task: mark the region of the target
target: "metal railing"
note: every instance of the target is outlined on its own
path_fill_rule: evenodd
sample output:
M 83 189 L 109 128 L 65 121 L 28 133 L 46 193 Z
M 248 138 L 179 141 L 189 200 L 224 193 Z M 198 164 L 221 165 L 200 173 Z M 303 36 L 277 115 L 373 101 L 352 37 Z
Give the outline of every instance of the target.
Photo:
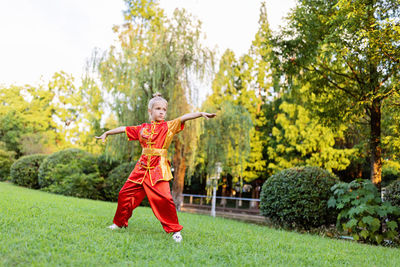
M 231 197 L 223 196 L 216 196 L 217 202 L 217 206 L 225 208 L 248 209 L 258 209 L 260 199 L 246 198 Z M 201 206 L 211 206 L 211 197 L 206 195 L 188 194 L 182 194 L 183 198 L 183 205 L 188 204 L 193 205 L 193 204 Z

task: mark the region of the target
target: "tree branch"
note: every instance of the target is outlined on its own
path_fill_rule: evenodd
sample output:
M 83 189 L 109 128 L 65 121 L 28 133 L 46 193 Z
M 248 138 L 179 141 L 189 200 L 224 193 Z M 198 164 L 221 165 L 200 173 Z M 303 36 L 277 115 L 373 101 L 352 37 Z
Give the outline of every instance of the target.
M 395 58 L 392 56 L 388 54 L 383 50 L 382 51 L 385 55 L 386 56 L 392 60 L 393 61 L 397 63 L 400 63 L 400 60 Z
M 392 71 L 386 75 L 387 76 L 383 78 L 383 79 L 378 85 L 375 89 L 375 90 L 379 90 L 379 89 L 393 74 L 396 68 L 398 68 L 399 65 L 395 65 L 392 69 Z M 390 92 L 394 89 L 390 90 L 388 91 Z M 394 86 L 393 88 L 395 88 Z
M 335 82 L 332 80 L 324 73 L 313 66 L 313 69 L 324 77 L 327 81 L 333 85 L 338 89 L 342 91 L 343 91 L 351 96 L 356 99 L 358 99 L 359 98 L 350 91 L 340 86 Z M 310 71 L 312 71 L 306 67 L 303 68 L 305 68 Z
M 323 66 L 324 65 L 320 65 L 320 67 L 337 75 L 340 76 L 344 77 L 348 79 L 353 79 L 352 77 L 343 73 L 340 73 L 335 71 Z
M 343 55 L 343 58 L 344 60 L 351 70 L 355 77 L 355 78 L 359 84 L 363 84 L 366 85 L 364 84 L 366 83 L 361 80 L 359 78 L 356 71 L 354 69 L 351 64 L 347 61 L 345 57 Z

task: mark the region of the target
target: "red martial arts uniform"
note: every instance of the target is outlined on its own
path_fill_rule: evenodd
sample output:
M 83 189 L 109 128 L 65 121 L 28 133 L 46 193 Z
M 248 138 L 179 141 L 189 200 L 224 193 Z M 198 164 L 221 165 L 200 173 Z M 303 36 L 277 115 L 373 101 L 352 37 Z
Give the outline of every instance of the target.
M 142 154 L 134 169 L 129 176 L 126 182 L 119 193 L 117 210 L 113 222 L 120 227 L 126 227 L 134 209 L 138 206 L 146 195 L 154 214 L 161 223 L 164 229 L 167 233 L 180 231 L 183 227 L 179 224 L 175 206 L 170 191 L 169 181 L 173 178 L 167 158 L 167 150 L 175 134 L 183 130 L 184 126 L 180 118 L 170 121 L 165 121 L 146 123 L 136 126 L 130 126 L 126 127 L 126 133 L 130 141 L 138 139 L 142 147 Z

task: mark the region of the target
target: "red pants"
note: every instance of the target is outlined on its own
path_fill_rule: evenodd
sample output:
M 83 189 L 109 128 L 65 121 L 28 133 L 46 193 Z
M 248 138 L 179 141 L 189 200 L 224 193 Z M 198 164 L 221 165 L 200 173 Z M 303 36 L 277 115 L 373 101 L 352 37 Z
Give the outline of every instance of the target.
M 164 229 L 168 233 L 180 231 L 183 227 L 179 224 L 176 209 L 170 191 L 169 181 L 160 181 L 153 186 L 151 185 L 148 177 L 145 178 L 142 184 L 137 184 L 127 180 L 119 193 L 117 210 L 113 222 L 120 227 L 127 227 L 129 218 L 132 216 L 132 211 L 139 205 L 146 195 L 147 195 L 150 205 L 154 214 L 161 223 Z

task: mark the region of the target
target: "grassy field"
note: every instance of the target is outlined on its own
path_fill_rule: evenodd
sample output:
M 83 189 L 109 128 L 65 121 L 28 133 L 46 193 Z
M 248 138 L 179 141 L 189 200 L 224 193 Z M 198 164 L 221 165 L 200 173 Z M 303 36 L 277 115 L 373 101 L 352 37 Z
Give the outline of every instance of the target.
M 302 234 L 277 230 L 266 227 L 202 215 L 179 213 L 180 223 L 184 226 L 182 243 L 175 243 L 170 236 L 164 233 L 161 226 L 149 208 L 140 207 L 135 211 L 127 229 L 112 231 L 105 228 L 111 223 L 116 207 L 116 203 L 112 203 L 66 197 L 18 187 L 7 183 L 0 183 L 0 266 L 119 266 L 400 266 L 400 249 L 372 246 Z

